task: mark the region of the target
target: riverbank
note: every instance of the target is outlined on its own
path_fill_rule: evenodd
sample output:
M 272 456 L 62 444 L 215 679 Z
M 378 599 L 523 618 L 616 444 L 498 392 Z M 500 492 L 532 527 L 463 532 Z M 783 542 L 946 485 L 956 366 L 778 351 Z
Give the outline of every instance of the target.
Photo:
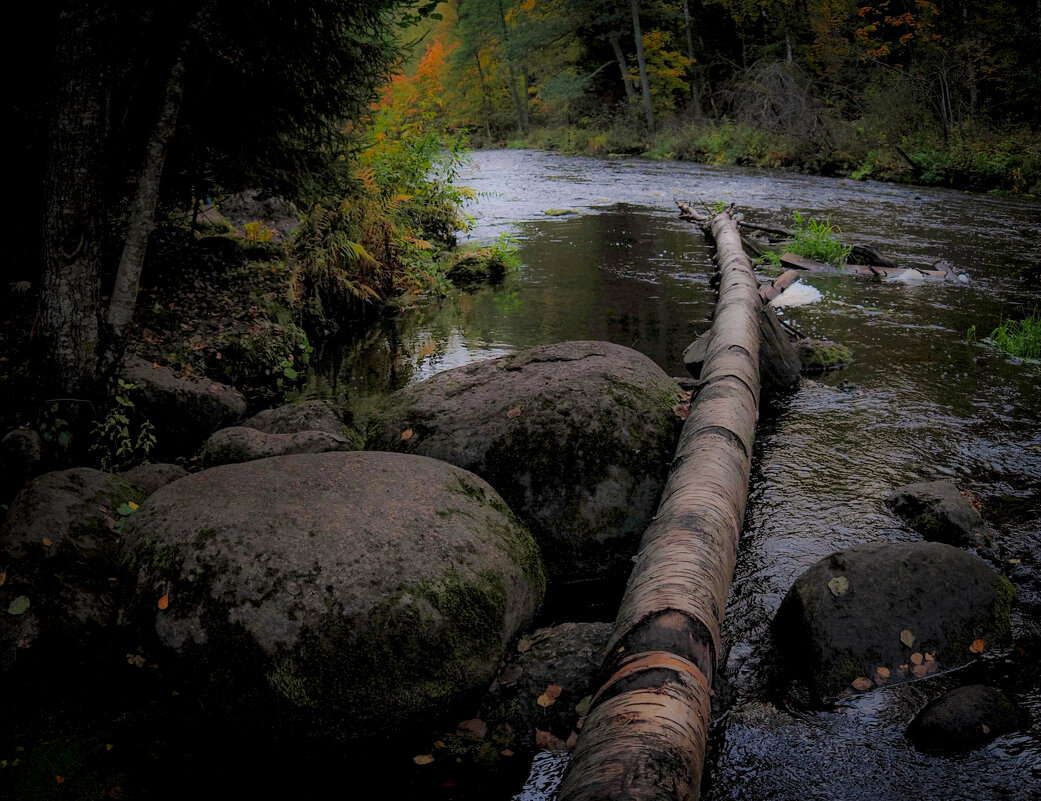
M 865 136 L 862 126 L 843 124 L 833 133 L 819 132 L 819 138 L 809 138 L 802 132 L 767 130 L 724 119 L 719 121 L 672 123 L 650 134 L 636 124 L 617 123 L 607 128 L 572 126 L 536 128 L 522 138 L 509 140 L 506 146 L 550 150 L 566 154 L 599 156 L 636 155 L 659 160 L 676 160 L 716 165 L 749 166 L 778 170 L 797 170 L 807 174 L 887 181 L 897 183 L 1032 197 L 1041 194 L 1041 135 L 1025 127 L 1010 127 L 1004 130 L 966 127 L 951 134 L 945 142 L 941 137 L 923 135 L 894 142 L 882 137 Z

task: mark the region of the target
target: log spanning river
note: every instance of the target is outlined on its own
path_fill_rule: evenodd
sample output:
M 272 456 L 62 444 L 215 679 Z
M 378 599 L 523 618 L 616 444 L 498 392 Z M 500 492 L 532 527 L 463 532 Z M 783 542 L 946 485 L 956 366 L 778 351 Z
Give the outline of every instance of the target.
M 529 151 L 479 152 L 463 181 L 478 190 L 472 239 L 482 243 L 513 236 L 523 265 L 498 286 L 457 292 L 380 323 L 354 344 L 330 356 L 312 391 L 334 395 L 349 408 L 363 410 L 388 391 L 443 370 L 537 344 L 570 339 L 605 339 L 641 350 L 672 375 L 683 375 L 682 350 L 707 324 L 713 302 L 711 252 L 696 229 L 676 217 L 674 199 L 734 202 L 750 221 L 789 228 L 795 211 L 837 224 L 847 242 L 872 246 L 902 266 L 927 267 L 941 258 L 972 277 L 971 284 L 872 282 L 841 275 L 812 275 L 803 280 L 821 292 L 820 301 L 784 311 L 784 317 L 809 336 L 830 338 L 853 348 L 855 364 L 812 382 L 761 412 L 746 521 L 724 625 L 724 644 L 703 798 L 871 801 L 884 798 L 999 799 L 1033 799 L 1041 790 L 1041 364 L 1022 363 L 965 337 L 971 325 L 983 337 L 1005 317 L 1020 318 L 1041 302 L 1041 210 L 1036 201 L 683 163 L 574 158 Z M 997 536 L 998 569 L 1010 578 L 1019 594 L 1013 622 L 1017 648 L 955 672 L 846 699 L 824 711 L 808 712 L 789 702 L 779 673 L 768 625 L 794 579 L 821 557 L 858 543 L 920 539 L 881 503 L 888 492 L 901 484 L 949 477 L 975 494 Z M 903 735 L 908 721 L 944 687 L 973 682 L 1001 685 L 1027 712 L 1033 724 L 962 756 L 929 756 L 914 749 Z M 540 759 L 541 771 L 519 797 L 548 800 L 561 759 Z M 615 609 L 584 611 L 584 615 L 612 621 Z

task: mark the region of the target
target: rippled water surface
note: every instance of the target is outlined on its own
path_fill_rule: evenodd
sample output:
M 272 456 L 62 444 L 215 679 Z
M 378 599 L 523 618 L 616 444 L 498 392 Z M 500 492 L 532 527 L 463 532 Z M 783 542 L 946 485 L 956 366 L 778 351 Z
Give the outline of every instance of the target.
M 852 348 L 857 361 L 846 370 L 828 375 L 762 412 L 746 524 L 725 625 L 726 656 L 704 795 L 711 799 L 1027 799 L 1041 796 L 1041 622 L 1041 366 L 1017 361 L 965 339 L 970 325 L 983 333 L 1041 303 L 1041 208 L 1034 202 L 952 192 L 666 162 L 604 161 L 525 151 L 480 152 L 466 181 L 480 192 L 472 238 L 484 243 L 505 232 L 517 237 L 522 266 L 497 287 L 484 287 L 427 303 L 373 329 L 365 341 L 327 359 L 322 386 L 356 410 L 372 404 L 379 394 L 448 368 L 540 343 L 569 339 L 607 339 L 642 350 L 672 375 L 683 375 L 682 350 L 705 327 L 712 305 L 710 252 L 697 231 L 677 219 L 673 199 L 734 202 L 753 221 L 786 227 L 795 209 L 838 224 L 848 242 L 874 246 L 901 265 L 922 267 L 942 258 L 973 277 L 970 285 L 878 283 L 841 275 L 805 278 L 823 294 L 821 302 L 785 311 L 785 317 L 807 335 L 832 338 Z M 1018 648 L 971 668 L 847 700 L 829 711 L 808 713 L 789 708 L 777 676 L 767 624 L 796 577 L 821 557 L 859 542 L 918 539 L 881 501 L 900 483 L 952 478 L 977 496 L 997 534 L 997 547 L 984 555 L 1013 581 L 1020 597 L 1014 622 Z M 902 732 L 927 699 L 969 679 L 1004 686 L 1031 716 L 1032 725 L 961 757 L 929 757 L 912 749 Z M 546 216 L 548 209 L 572 209 L 573 215 Z

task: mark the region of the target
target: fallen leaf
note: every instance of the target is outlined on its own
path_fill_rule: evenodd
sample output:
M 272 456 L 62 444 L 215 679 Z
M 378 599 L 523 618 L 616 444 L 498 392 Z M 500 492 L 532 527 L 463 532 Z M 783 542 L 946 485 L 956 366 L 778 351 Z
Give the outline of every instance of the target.
M 559 697 L 563 689 L 560 685 L 550 684 L 544 689 L 544 694 L 551 698 L 555 699 Z
M 1020 564 L 1022 559 L 1018 558 L 1013 558 L 1008 560 L 1009 565 L 1010 564 Z
M 131 510 L 135 510 L 135 511 L 139 508 L 139 504 L 136 503 L 132 501 L 127 501 L 127 505 Z
M 523 653 L 527 651 L 531 648 L 532 644 L 531 639 L 524 638 L 519 640 L 517 644 L 517 651 Z
M 981 727 L 984 734 L 989 734 L 991 730 L 989 726 L 985 723 L 981 723 Z
M 858 691 L 863 692 L 872 688 L 874 684 L 871 680 L 865 677 L 857 677 L 851 682 L 851 686 Z
M 515 418 L 521 414 L 521 407 L 513 407 L 507 411 L 507 417 L 513 419 L 511 418 Z
M 3 585 L 6 581 L 6 571 L 2 571 L 1 573 L 0 571 L 0 586 L 4 586 Z
M 913 675 L 917 678 L 922 678 L 935 672 L 937 668 L 937 663 L 933 662 L 926 662 L 916 665 L 913 669 Z
M 883 679 L 888 679 L 891 675 L 890 669 L 886 667 L 881 666 L 876 669 L 876 675 Z
M 425 765 L 433 763 L 435 761 L 433 755 L 429 754 L 424 754 L 413 757 L 413 762 L 418 765 Z
M 899 665 L 900 670 L 907 671 L 910 667 L 910 665 L 906 663 Z
M 50 547 L 53 545 L 53 541 L 48 537 L 43 537 L 41 541 L 44 547 Z
M 414 431 L 410 428 L 403 431 L 400 436 L 402 440 L 407 440 L 411 439 L 414 435 Z
M 139 668 L 143 667 L 146 661 L 144 657 L 140 655 L 134 654 L 127 654 L 127 662 L 131 665 Z
M 65 781 L 65 777 L 61 775 L 57 775 L 56 774 L 55 779 L 58 784 L 63 784 Z
M 160 610 L 165 610 L 169 607 L 170 601 L 169 594 L 165 594 L 158 599 L 157 605 Z
M 674 405 L 672 411 L 681 419 L 686 420 L 690 413 L 689 405 L 685 403 L 679 403 Z
M 932 653 L 926 652 L 925 655 L 925 661 L 928 662 L 934 662 L 935 660 L 935 655 Z
M 592 695 L 587 695 L 578 702 L 575 707 L 575 711 L 580 717 L 584 717 L 589 714 L 591 707 L 592 699 Z
M 910 660 L 912 664 L 917 666 L 922 664 L 924 662 L 924 658 L 923 654 L 919 652 L 911 653 Z
M 900 639 L 903 644 L 909 648 L 912 647 L 915 641 L 915 635 L 908 629 L 904 629 L 900 635 Z
M 837 597 L 842 595 L 848 591 L 849 587 L 849 580 L 844 576 L 837 576 L 828 581 L 828 588 L 832 594 Z
M 511 757 L 515 754 L 514 753 L 511 749 L 506 748 L 501 750 L 501 755 L 507 757 Z
M 457 733 L 466 738 L 480 740 L 486 736 L 488 728 L 486 723 L 479 718 L 473 718 L 459 723 L 457 727 Z
M 15 615 L 20 615 L 25 613 L 30 607 L 30 601 L 27 596 L 21 595 L 13 599 L 10 603 L 7 609 L 8 614 Z
M 972 643 L 969 648 L 972 653 L 979 654 L 983 653 L 985 649 L 985 641 L 981 638 L 976 638 Z
M 545 708 L 550 706 L 555 703 L 556 699 L 545 694 L 542 694 L 537 698 L 536 703 L 540 706 Z
M 577 744 L 578 736 L 578 732 L 573 730 L 566 741 L 566 745 L 569 751 L 573 751 Z

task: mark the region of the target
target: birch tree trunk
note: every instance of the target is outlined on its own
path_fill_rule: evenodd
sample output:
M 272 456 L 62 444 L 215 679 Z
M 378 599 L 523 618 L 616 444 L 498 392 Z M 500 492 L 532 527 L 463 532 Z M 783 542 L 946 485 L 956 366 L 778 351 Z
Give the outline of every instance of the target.
M 560 801 L 605 801 L 609 799 L 679 801 L 698 797 L 711 714 L 710 691 L 720 644 L 720 624 L 733 573 L 746 500 L 759 398 L 759 297 L 757 283 L 733 219 L 725 212 L 703 222 L 716 242 L 720 279 L 720 292 L 699 385 L 682 431 L 673 467 L 656 514 L 645 534 L 615 624 L 602 673 L 609 676 L 595 697 L 559 792 Z
M 613 32 L 608 36 L 608 40 L 611 45 L 617 63 L 619 67 L 627 101 L 632 101 L 635 96 L 635 91 L 633 87 L 629 73 L 626 59 L 620 45 L 620 36 L 617 32 Z

